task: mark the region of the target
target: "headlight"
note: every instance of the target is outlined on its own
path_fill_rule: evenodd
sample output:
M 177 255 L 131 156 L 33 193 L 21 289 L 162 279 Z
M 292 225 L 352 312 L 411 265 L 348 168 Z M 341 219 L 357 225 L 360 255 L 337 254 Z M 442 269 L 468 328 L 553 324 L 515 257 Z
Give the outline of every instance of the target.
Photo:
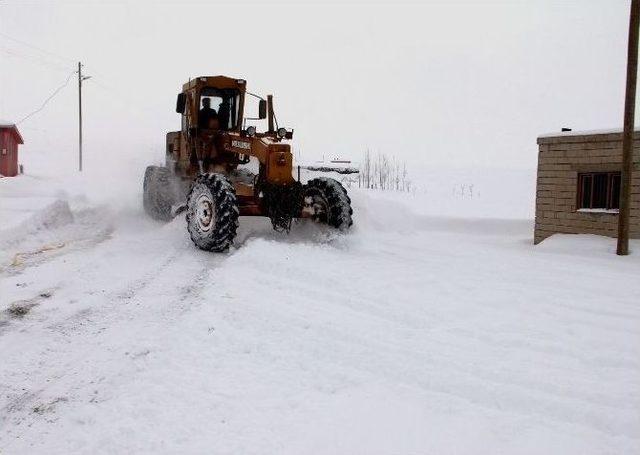
M 249 126 L 248 128 L 247 126 L 246 132 L 247 136 L 252 137 L 256 134 L 256 127 L 254 126 Z
M 281 139 L 285 138 L 287 132 L 286 128 L 279 128 L 277 131 L 277 136 Z

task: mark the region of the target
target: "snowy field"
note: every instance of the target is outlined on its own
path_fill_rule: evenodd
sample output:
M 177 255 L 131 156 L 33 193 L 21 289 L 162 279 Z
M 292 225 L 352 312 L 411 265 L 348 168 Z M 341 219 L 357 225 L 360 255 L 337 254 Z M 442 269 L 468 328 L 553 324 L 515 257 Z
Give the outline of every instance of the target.
M 241 454 L 640 454 L 640 242 L 631 243 L 637 254 L 622 258 L 614 256 L 615 240 L 592 236 L 557 236 L 533 247 L 531 193 L 513 205 L 495 198 L 476 181 L 475 196 L 455 195 L 455 188 L 468 180 L 438 186 L 450 198 L 436 197 L 431 189 L 411 195 L 351 189 L 355 226 L 345 236 L 305 223 L 297 224 L 289 236 L 273 233 L 267 220 L 242 218 L 236 247 L 227 254 L 210 254 L 193 248 L 181 217 L 164 226 L 145 218 L 139 206 L 139 178 L 131 179 L 137 191 L 131 199 L 113 205 L 103 196 L 118 185 L 93 182 L 89 197 L 83 193 L 88 180 L 56 180 L 29 175 L 0 181 L 0 454 L 196 453 Z

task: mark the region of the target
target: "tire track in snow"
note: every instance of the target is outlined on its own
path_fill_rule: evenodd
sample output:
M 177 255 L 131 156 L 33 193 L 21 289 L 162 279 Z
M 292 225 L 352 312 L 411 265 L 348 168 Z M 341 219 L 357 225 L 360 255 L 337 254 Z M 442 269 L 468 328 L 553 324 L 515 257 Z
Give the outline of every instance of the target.
M 366 371 L 368 376 L 383 376 L 392 384 L 402 384 L 453 397 L 493 411 L 572 425 L 611 436 L 636 439 L 638 396 L 626 394 L 619 372 L 607 376 L 592 351 L 576 349 L 575 340 L 550 337 L 556 344 L 549 345 L 546 337 L 532 338 L 529 330 L 514 338 L 492 338 L 491 327 L 486 328 L 486 336 L 481 335 L 483 321 L 495 321 L 508 320 L 518 314 L 520 308 L 501 305 L 477 308 L 478 315 L 466 316 L 463 326 L 474 327 L 465 333 L 456 321 L 437 320 L 436 331 L 429 322 L 431 310 L 422 315 L 415 307 L 409 319 L 402 320 L 402 298 L 391 302 L 380 298 L 376 291 L 358 287 L 354 276 L 334 277 L 333 270 L 348 271 L 348 259 L 337 261 L 330 270 L 315 269 L 311 274 L 317 282 L 331 284 L 312 288 L 299 285 L 308 282 L 307 270 L 294 268 L 297 261 L 283 269 L 270 261 L 250 263 L 250 253 L 245 250 L 241 256 L 245 274 L 271 286 L 271 304 L 277 303 L 277 313 L 269 314 L 269 320 L 282 320 L 270 333 L 294 333 L 280 335 L 270 349 L 279 349 L 279 345 L 295 339 L 300 352 L 311 353 L 331 371 Z M 260 306 L 247 304 L 247 309 L 236 317 L 241 321 L 232 331 L 242 332 L 250 327 L 263 327 L 265 315 Z M 237 303 L 254 301 L 257 296 L 240 291 L 238 280 L 226 268 L 227 289 L 235 289 Z M 591 364 L 599 373 L 560 383 L 553 373 L 567 379 L 567 370 L 584 371 L 584 364 Z M 388 272 L 387 265 L 379 276 L 371 264 L 363 273 L 368 273 L 370 281 L 381 280 Z M 358 289 L 360 294 L 343 294 L 345 283 Z M 638 374 L 637 365 L 627 363 L 627 370 L 632 377 Z M 619 378 L 605 390 L 598 387 L 609 378 Z M 277 246 L 263 242 L 264 256 Z M 431 302 L 440 314 L 445 302 Z M 487 368 L 475 361 L 474 352 L 478 359 L 489 360 Z M 294 251 L 287 249 L 281 253 L 294 260 Z M 536 364 L 548 376 L 536 377 Z M 298 255 L 309 257 L 311 252 L 305 247 Z M 419 349 L 421 341 L 428 341 L 432 345 Z M 422 330 L 430 334 L 426 340 L 421 339 Z M 306 296 L 301 302 L 290 295 Z M 537 351 L 544 356 L 531 356 L 530 351 Z M 573 349 L 564 349 L 559 343 L 564 342 Z M 270 352 L 267 346 L 261 350 L 261 355 Z M 317 340 L 322 340 L 322 350 L 318 350 Z M 241 269 L 239 263 L 234 270 L 237 275 Z M 532 315 L 539 324 L 541 316 Z M 587 324 L 582 331 L 592 328 Z M 326 365 L 324 360 L 337 365 Z
M 40 327 L 40 331 L 55 333 L 54 338 L 59 340 L 56 348 L 43 351 L 36 357 L 42 359 L 19 373 L 32 384 L 29 394 L 15 390 L 9 394 L 8 405 L 16 426 L 25 420 L 35 424 L 41 416 L 37 413 L 33 415 L 32 409 L 54 409 L 46 403 L 57 403 L 67 407 L 77 405 L 87 401 L 97 403 L 101 401 L 97 391 L 101 386 L 108 386 L 105 376 L 120 376 L 126 383 L 137 370 L 120 359 L 124 348 L 117 342 L 110 342 L 112 333 L 124 325 L 134 325 L 145 320 L 155 323 L 159 321 L 170 324 L 187 311 L 205 285 L 212 266 L 218 266 L 225 258 L 219 257 L 212 261 L 212 257 L 193 248 L 186 249 L 178 245 L 163 253 L 164 259 L 157 265 L 146 270 L 142 277 L 130 280 L 103 295 L 91 295 L 96 302 L 60 321 Z M 108 375 L 100 375 L 74 382 L 78 366 L 83 364 L 87 354 L 100 352 L 113 360 L 107 363 L 114 370 Z M 170 285 L 166 296 L 161 299 L 145 299 L 140 294 L 151 293 L 159 280 L 166 289 L 167 278 L 179 277 L 174 284 Z M 192 277 L 194 281 L 185 281 L 176 270 L 184 267 L 184 263 L 194 263 L 203 263 Z M 152 352 L 148 349 L 138 349 L 134 347 L 124 353 L 135 364 Z M 57 385 L 68 385 L 63 397 L 53 396 L 46 391 Z M 43 363 L 49 366 L 44 372 L 41 368 Z M 76 346 L 77 340 L 84 340 L 81 346 Z M 15 378 L 13 383 L 23 383 Z M 11 405 L 15 402 L 21 406 Z

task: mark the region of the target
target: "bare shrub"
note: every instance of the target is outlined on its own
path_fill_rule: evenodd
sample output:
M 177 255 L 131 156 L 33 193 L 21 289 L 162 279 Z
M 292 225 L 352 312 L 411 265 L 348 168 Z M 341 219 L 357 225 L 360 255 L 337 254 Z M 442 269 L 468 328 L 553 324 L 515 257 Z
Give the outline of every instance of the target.
M 360 169 L 358 176 L 358 186 L 361 188 L 398 191 L 410 192 L 412 188 L 411 182 L 408 178 L 406 163 L 383 153 L 379 153 L 374 157 L 369 150 L 366 150 Z

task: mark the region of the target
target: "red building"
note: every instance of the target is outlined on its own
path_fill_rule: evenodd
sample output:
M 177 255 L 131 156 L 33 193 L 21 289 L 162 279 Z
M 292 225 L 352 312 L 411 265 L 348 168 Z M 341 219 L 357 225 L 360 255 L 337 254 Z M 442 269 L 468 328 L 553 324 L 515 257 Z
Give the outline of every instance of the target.
M 23 144 L 23 140 L 15 124 L 0 120 L 0 175 L 8 177 L 16 176 L 18 173 L 18 145 Z

